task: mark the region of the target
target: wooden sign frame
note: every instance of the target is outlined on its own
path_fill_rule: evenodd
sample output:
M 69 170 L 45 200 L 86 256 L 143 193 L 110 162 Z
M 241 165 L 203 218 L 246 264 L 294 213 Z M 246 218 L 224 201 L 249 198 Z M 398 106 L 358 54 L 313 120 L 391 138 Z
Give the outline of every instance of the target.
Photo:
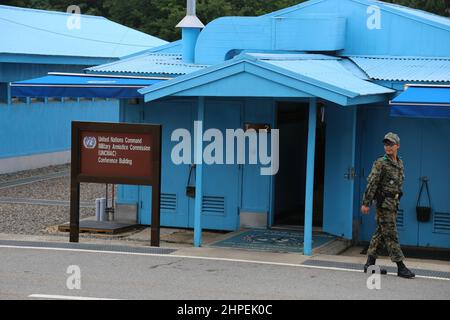
M 160 247 L 160 203 L 161 181 L 161 161 L 162 129 L 161 125 L 133 124 L 109 123 L 79 122 L 72 122 L 72 144 L 71 167 L 71 185 L 70 208 L 70 243 L 79 243 L 80 223 L 80 183 L 122 184 L 129 185 L 143 185 L 152 187 L 152 207 L 151 242 L 151 246 Z M 151 150 L 152 156 L 148 164 L 152 167 L 151 176 L 141 177 L 123 175 L 119 176 L 105 176 L 87 175 L 82 173 L 81 163 L 82 133 L 87 131 L 90 132 L 113 134 L 138 134 L 151 136 Z

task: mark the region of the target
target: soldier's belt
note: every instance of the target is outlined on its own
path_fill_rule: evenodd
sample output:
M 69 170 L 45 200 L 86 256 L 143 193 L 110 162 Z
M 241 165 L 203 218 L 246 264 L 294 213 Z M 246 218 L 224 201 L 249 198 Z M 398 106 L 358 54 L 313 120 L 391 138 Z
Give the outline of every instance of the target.
M 385 198 L 389 198 L 397 200 L 400 198 L 400 194 L 398 193 L 383 193 L 383 195 Z

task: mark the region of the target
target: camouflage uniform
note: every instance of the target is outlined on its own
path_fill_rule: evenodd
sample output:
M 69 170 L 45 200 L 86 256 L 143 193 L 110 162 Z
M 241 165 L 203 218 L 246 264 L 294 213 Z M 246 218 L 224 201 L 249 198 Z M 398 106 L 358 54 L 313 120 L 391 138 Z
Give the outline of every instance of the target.
M 363 205 L 370 206 L 373 200 L 376 200 L 377 212 L 376 217 L 377 227 L 370 244 L 368 251 L 368 255 L 377 258 L 379 250 L 382 248 L 383 241 L 386 246 L 393 262 L 400 262 L 404 260 L 404 256 L 400 247 L 398 236 L 396 223 L 398 208 L 400 202 L 399 198 L 401 197 L 404 179 L 404 166 L 400 157 L 396 163 L 386 155 L 375 161 L 371 172 L 368 178 L 368 184 L 364 194 Z

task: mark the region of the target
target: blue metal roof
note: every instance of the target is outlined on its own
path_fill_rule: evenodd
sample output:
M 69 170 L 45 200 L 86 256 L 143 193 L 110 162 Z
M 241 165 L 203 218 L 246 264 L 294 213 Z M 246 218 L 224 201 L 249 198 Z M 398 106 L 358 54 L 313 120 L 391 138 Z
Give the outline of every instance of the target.
M 435 86 L 409 85 L 403 93 L 398 96 L 392 101 L 389 103 L 393 106 L 391 112 L 392 117 L 393 116 L 429 118 L 450 118 L 450 86 Z
M 450 86 L 434 86 L 408 85 L 405 91 L 394 99 L 391 104 L 395 105 L 408 104 L 412 104 L 428 106 L 430 105 L 439 106 L 443 106 L 450 107 Z
M 358 56 L 350 56 L 349 58 L 355 63 L 372 79 L 377 80 L 400 81 L 427 82 L 450 82 L 450 58 L 432 58 L 410 57 L 380 57 Z
M 148 52 L 157 53 L 177 53 L 181 54 L 182 52 L 182 40 L 178 40 L 168 44 L 152 48 L 148 50 Z
M 336 57 L 319 54 L 246 54 L 244 55 L 254 57 L 261 61 L 281 68 L 294 73 L 311 78 L 330 85 L 354 92 L 361 96 L 365 95 L 380 94 L 386 93 L 387 88 L 363 80 L 350 71 L 348 67 L 343 63 L 343 59 Z
M 86 69 L 89 73 L 116 73 L 125 74 L 144 75 L 153 74 L 172 75 L 177 76 L 186 74 L 205 69 L 207 66 L 203 65 L 189 64 L 182 62 L 182 54 L 172 54 L 166 53 L 162 54 L 158 53 L 144 52 L 143 54 L 111 63 L 98 66 Z
M 137 90 L 165 80 L 166 79 L 148 78 L 114 77 L 104 77 L 79 74 L 56 74 L 30 80 L 16 82 L 11 84 L 11 96 L 16 97 L 75 97 L 98 98 L 137 98 L 141 96 Z
M 160 39 L 121 25 L 102 17 L 80 15 L 80 29 L 68 29 L 68 21 L 73 15 L 66 13 L 22 8 L 0 5 L 0 27 L 1 33 L 0 54 L 40 55 L 53 56 L 82 57 L 111 58 L 117 58 L 150 48 L 166 44 L 167 42 Z
M 330 56 L 322 54 L 295 53 L 257 53 L 253 52 L 251 53 L 243 53 L 247 56 L 253 57 L 259 60 L 275 60 L 282 61 L 303 60 L 341 60 L 341 58 L 339 57 Z
M 201 87 L 203 96 L 217 96 L 219 91 L 223 96 L 242 96 L 243 87 L 246 94 L 258 96 L 258 85 L 267 86 L 267 81 L 272 83 L 269 95 L 283 97 L 286 92 L 281 88 L 288 88 L 296 91 L 299 96 L 309 95 L 318 97 L 344 105 L 382 101 L 386 99 L 386 95 L 394 93 L 395 91 L 364 80 L 356 76 L 340 63 L 341 59 L 332 57 L 327 58 L 322 55 L 307 55 L 303 56 L 268 54 L 250 54 L 244 53 L 233 59 L 222 64 L 216 65 L 194 73 L 185 75 L 138 91 L 145 95 L 145 100 L 149 101 L 172 95 L 183 95 L 195 94 L 195 89 Z M 243 74 L 256 76 L 256 78 L 241 78 Z M 220 81 L 225 80 L 224 84 L 220 85 Z M 236 77 L 236 81 L 232 81 L 232 77 Z M 207 90 L 210 85 L 212 90 Z
M 148 49 L 137 52 L 130 55 L 124 56 L 120 58 L 122 60 L 138 56 L 149 53 L 153 53 L 164 54 L 168 53 L 171 54 L 181 54 L 182 52 L 182 40 L 178 40 L 173 42 L 163 45 Z

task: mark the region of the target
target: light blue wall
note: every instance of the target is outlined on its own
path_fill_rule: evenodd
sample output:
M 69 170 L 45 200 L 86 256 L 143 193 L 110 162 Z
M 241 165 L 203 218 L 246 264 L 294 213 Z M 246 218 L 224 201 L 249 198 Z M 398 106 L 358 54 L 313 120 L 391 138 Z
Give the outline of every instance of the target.
M 185 200 L 185 191 L 189 169 L 186 165 L 174 168 L 172 164 L 167 163 L 170 159 L 171 147 L 178 143 L 170 141 L 171 132 L 167 132 L 166 128 L 174 128 L 173 123 L 182 123 L 183 128 L 190 130 L 192 135 L 193 123 L 187 122 L 179 117 L 181 110 L 191 110 L 191 119 L 195 119 L 195 111 L 192 107 L 192 99 L 172 99 L 168 101 L 145 104 L 131 105 L 127 102 L 122 101 L 120 121 L 133 123 L 146 122 L 162 124 L 163 128 L 163 149 L 167 154 L 163 156 L 162 173 L 166 172 L 162 177 L 162 194 L 175 194 L 178 202 L 177 210 L 182 207 L 188 211 L 192 211 L 192 204 L 190 199 L 187 206 L 180 206 Z M 238 193 L 237 200 L 231 201 L 239 210 L 257 214 L 269 213 L 271 209 L 271 197 L 272 177 L 260 176 L 261 165 L 242 165 L 240 170 L 233 171 L 229 166 L 222 170 L 219 166 L 205 167 L 205 196 L 224 196 L 227 200 L 231 193 Z M 274 125 L 274 103 L 272 99 L 250 99 L 238 98 L 228 99 L 224 98 L 216 99 L 209 98 L 206 102 L 206 119 L 204 125 L 205 129 L 212 127 L 225 131 L 221 126 L 225 115 L 234 126 L 226 129 L 235 129 L 242 128 L 245 123 L 260 123 Z M 143 202 L 145 210 L 149 212 L 148 204 L 151 196 L 151 192 L 140 192 L 141 187 L 131 186 L 120 186 L 118 199 L 119 203 L 138 203 Z M 238 210 L 227 209 L 226 218 L 219 215 L 209 215 L 204 212 L 204 219 L 205 227 L 215 225 L 214 229 L 224 229 L 235 230 L 240 226 L 233 222 L 238 220 Z M 180 221 L 173 219 L 177 217 L 173 212 L 162 210 L 162 222 L 166 221 L 166 226 L 192 227 L 192 212 L 183 212 L 177 213 Z M 215 111 L 215 108 L 228 108 L 236 110 L 233 114 Z M 228 175 L 240 176 L 231 182 L 226 180 Z M 228 224 L 221 225 L 221 218 L 228 219 Z M 139 221 L 147 221 L 141 217 L 145 212 L 141 209 Z M 225 186 L 228 191 L 224 193 L 219 190 Z M 147 114 L 143 121 L 142 114 Z M 240 112 L 236 108 L 243 108 Z M 174 184 L 167 184 L 170 180 Z M 171 108 L 178 111 L 172 112 Z M 221 186 L 217 185 L 222 180 Z M 221 114 L 220 118 L 215 114 Z
M 352 239 L 353 205 L 353 198 L 355 181 L 349 177 L 344 176 L 349 173 L 349 169 L 355 166 L 355 159 L 356 113 L 356 106 L 344 107 L 328 103 L 326 111 L 326 142 L 324 191 L 323 226 L 324 231 L 348 239 Z
M 88 65 L 53 64 L 45 64 L 23 63 L 0 63 L 0 103 L 7 103 L 9 97 L 7 92 L 10 82 L 22 81 L 45 76 L 50 72 L 81 73 Z
M 118 122 L 119 118 L 119 101 L 99 101 L 93 102 L 91 100 L 78 102 L 72 101 L 64 102 L 34 103 L 0 104 L 0 158 L 8 158 L 63 151 L 69 150 L 71 146 L 71 121 L 87 121 Z
M 26 80 L 47 75 L 48 72 L 58 72 L 79 73 L 83 71 L 83 69 L 89 67 L 86 65 L 82 66 L 66 65 L 44 64 L 33 64 L 11 63 L 0 63 L 0 82 L 10 82 Z
M 271 187 L 272 177 L 266 176 L 261 176 L 260 172 L 261 166 L 247 164 L 243 166 L 242 191 L 242 196 L 241 211 L 265 213 L 271 212 Z M 245 99 L 244 119 L 244 123 L 249 123 L 270 124 L 273 128 L 275 127 L 274 110 L 274 106 L 275 102 L 271 99 Z
M 48 102 L 18 103 L 7 104 L 0 102 L 0 158 L 9 158 L 70 150 L 71 121 L 88 121 L 119 122 L 119 100 L 101 100 L 95 101 L 82 99 L 79 103 L 75 97 L 65 102 L 57 101 Z M 82 72 L 86 66 L 8 63 L 0 63 L 0 83 L 4 83 L 0 87 L 0 100 L 6 103 L 6 83 L 44 76 L 49 72 Z

